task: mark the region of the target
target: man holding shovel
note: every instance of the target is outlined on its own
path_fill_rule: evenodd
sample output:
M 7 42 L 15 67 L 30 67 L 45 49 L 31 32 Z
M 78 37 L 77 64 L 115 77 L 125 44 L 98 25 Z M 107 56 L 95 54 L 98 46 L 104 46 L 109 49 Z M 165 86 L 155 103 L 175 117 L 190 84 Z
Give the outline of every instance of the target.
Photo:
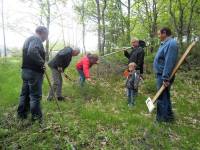
M 64 97 L 62 95 L 62 74 L 64 71 L 69 65 L 71 61 L 73 56 L 77 56 L 80 52 L 79 48 L 75 48 L 73 49 L 70 47 L 65 47 L 64 49 L 60 50 L 57 54 L 48 64 L 48 65 L 50 68 L 52 73 L 53 85 L 53 92 L 50 88 L 49 94 L 47 100 L 52 100 L 53 98 L 53 93 L 55 91 L 57 98 L 60 101 L 64 100 Z
M 157 89 L 159 90 L 162 85 L 164 85 L 166 87 L 162 94 L 159 97 L 157 103 L 157 116 L 156 120 L 159 122 L 170 122 L 174 120 L 174 116 L 172 110 L 171 102 L 170 97 L 170 88 L 173 82 L 174 78 L 171 81 L 170 78 L 170 74 L 171 76 L 173 70 L 175 67 L 177 61 L 178 55 L 178 47 L 176 42 L 171 36 L 171 30 L 168 28 L 162 28 L 158 33 L 159 39 L 160 37 L 161 44 L 155 57 L 153 65 L 154 69 L 157 79 Z
M 28 38 L 25 42 L 23 46 L 22 70 L 22 74 L 23 84 L 20 96 L 20 100 L 19 105 L 17 111 L 18 117 L 22 119 L 26 119 L 29 111 L 30 109 L 32 116 L 32 121 L 38 120 L 41 121 L 42 119 L 42 114 L 40 106 L 40 101 L 42 97 L 42 88 L 43 76 L 45 69 L 44 65 L 45 63 L 45 53 L 44 48 L 42 43 L 48 38 L 48 29 L 42 26 L 40 26 L 36 28 L 36 34 Z

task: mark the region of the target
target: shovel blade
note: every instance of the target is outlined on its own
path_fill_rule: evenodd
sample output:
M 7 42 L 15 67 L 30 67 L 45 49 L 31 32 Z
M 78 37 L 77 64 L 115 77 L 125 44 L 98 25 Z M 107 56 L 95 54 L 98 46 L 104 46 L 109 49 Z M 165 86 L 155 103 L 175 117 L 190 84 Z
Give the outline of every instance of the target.
M 150 97 L 146 100 L 146 104 L 150 113 L 154 110 L 155 107 Z

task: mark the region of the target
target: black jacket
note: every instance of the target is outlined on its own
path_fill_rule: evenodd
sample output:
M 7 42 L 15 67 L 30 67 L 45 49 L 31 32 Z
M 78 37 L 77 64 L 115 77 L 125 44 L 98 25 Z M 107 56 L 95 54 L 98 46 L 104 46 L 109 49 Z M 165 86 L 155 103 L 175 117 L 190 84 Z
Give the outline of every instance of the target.
M 59 51 L 56 55 L 48 64 L 49 67 L 52 68 L 57 69 L 58 67 L 62 67 L 63 71 L 68 67 L 71 61 L 72 57 L 72 48 L 68 47 L 65 47 L 65 48 Z
M 129 76 L 127 77 L 126 84 L 126 88 L 134 90 L 138 90 L 139 83 L 140 81 L 140 77 L 136 71 L 132 73 L 129 73 Z
M 27 68 L 25 69 L 30 69 L 40 73 L 44 73 L 44 69 L 43 68 L 45 61 L 45 53 L 44 48 L 42 42 L 42 41 L 39 37 L 35 36 L 31 36 L 24 42 L 23 49 L 22 67 L 22 69 Z
M 143 74 L 144 57 L 144 51 L 141 47 L 133 48 L 132 46 L 132 50 L 129 54 L 127 51 L 124 51 L 124 55 L 129 59 L 128 63 L 134 62 L 138 65 L 137 66 L 136 70 L 140 70 L 140 74 Z

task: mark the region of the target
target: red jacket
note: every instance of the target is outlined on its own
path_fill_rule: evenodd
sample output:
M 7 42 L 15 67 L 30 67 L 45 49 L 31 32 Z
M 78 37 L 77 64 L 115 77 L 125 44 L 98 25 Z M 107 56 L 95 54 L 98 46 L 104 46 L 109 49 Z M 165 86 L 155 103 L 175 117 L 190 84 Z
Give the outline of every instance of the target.
M 83 70 L 85 77 L 86 78 L 90 78 L 90 74 L 89 69 L 91 66 L 89 59 L 87 56 L 85 56 L 82 58 L 81 59 L 76 65 L 76 68 L 79 70 Z

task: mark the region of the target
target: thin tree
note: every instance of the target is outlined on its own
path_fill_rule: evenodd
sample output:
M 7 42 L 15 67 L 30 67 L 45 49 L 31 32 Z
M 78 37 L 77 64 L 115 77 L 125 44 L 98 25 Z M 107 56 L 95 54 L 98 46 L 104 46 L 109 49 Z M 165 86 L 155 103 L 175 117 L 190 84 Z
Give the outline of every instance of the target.
M 86 54 L 85 40 L 85 36 L 86 32 L 85 34 L 86 27 L 85 22 L 85 4 L 86 0 L 82 0 L 82 7 L 81 5 L 82 9 L 81 17 L 82 27 L 82 39 L 83 49 L 83 53 Z
M 7 52 L 6 41 L 5 32 L 5 28 L 4 15 L 4 2 L 5 1 L 1 0 L 2 6 L 1 17 L 2 15 L 2 30 L 3 36 L 4 50 L 4 55 L 6 59 L 7 56 Z
M 96 0 L 96 7 L 97 15 L 98 29 L 98 46 L 99 54 L 102 55 L 101 39 L 101 16 L 100 5 L 100 1 L 98 0 Z
M 102 14 L 102 54 L 103 56 L 105 52 L 104 48 L 105 50 L 105 46 L 106 34 L 105 36 L 106 32 L 105 21 L 105 12 L 107 5 L 107 0 L 103 0 L 104 5 L 103 3 Z

